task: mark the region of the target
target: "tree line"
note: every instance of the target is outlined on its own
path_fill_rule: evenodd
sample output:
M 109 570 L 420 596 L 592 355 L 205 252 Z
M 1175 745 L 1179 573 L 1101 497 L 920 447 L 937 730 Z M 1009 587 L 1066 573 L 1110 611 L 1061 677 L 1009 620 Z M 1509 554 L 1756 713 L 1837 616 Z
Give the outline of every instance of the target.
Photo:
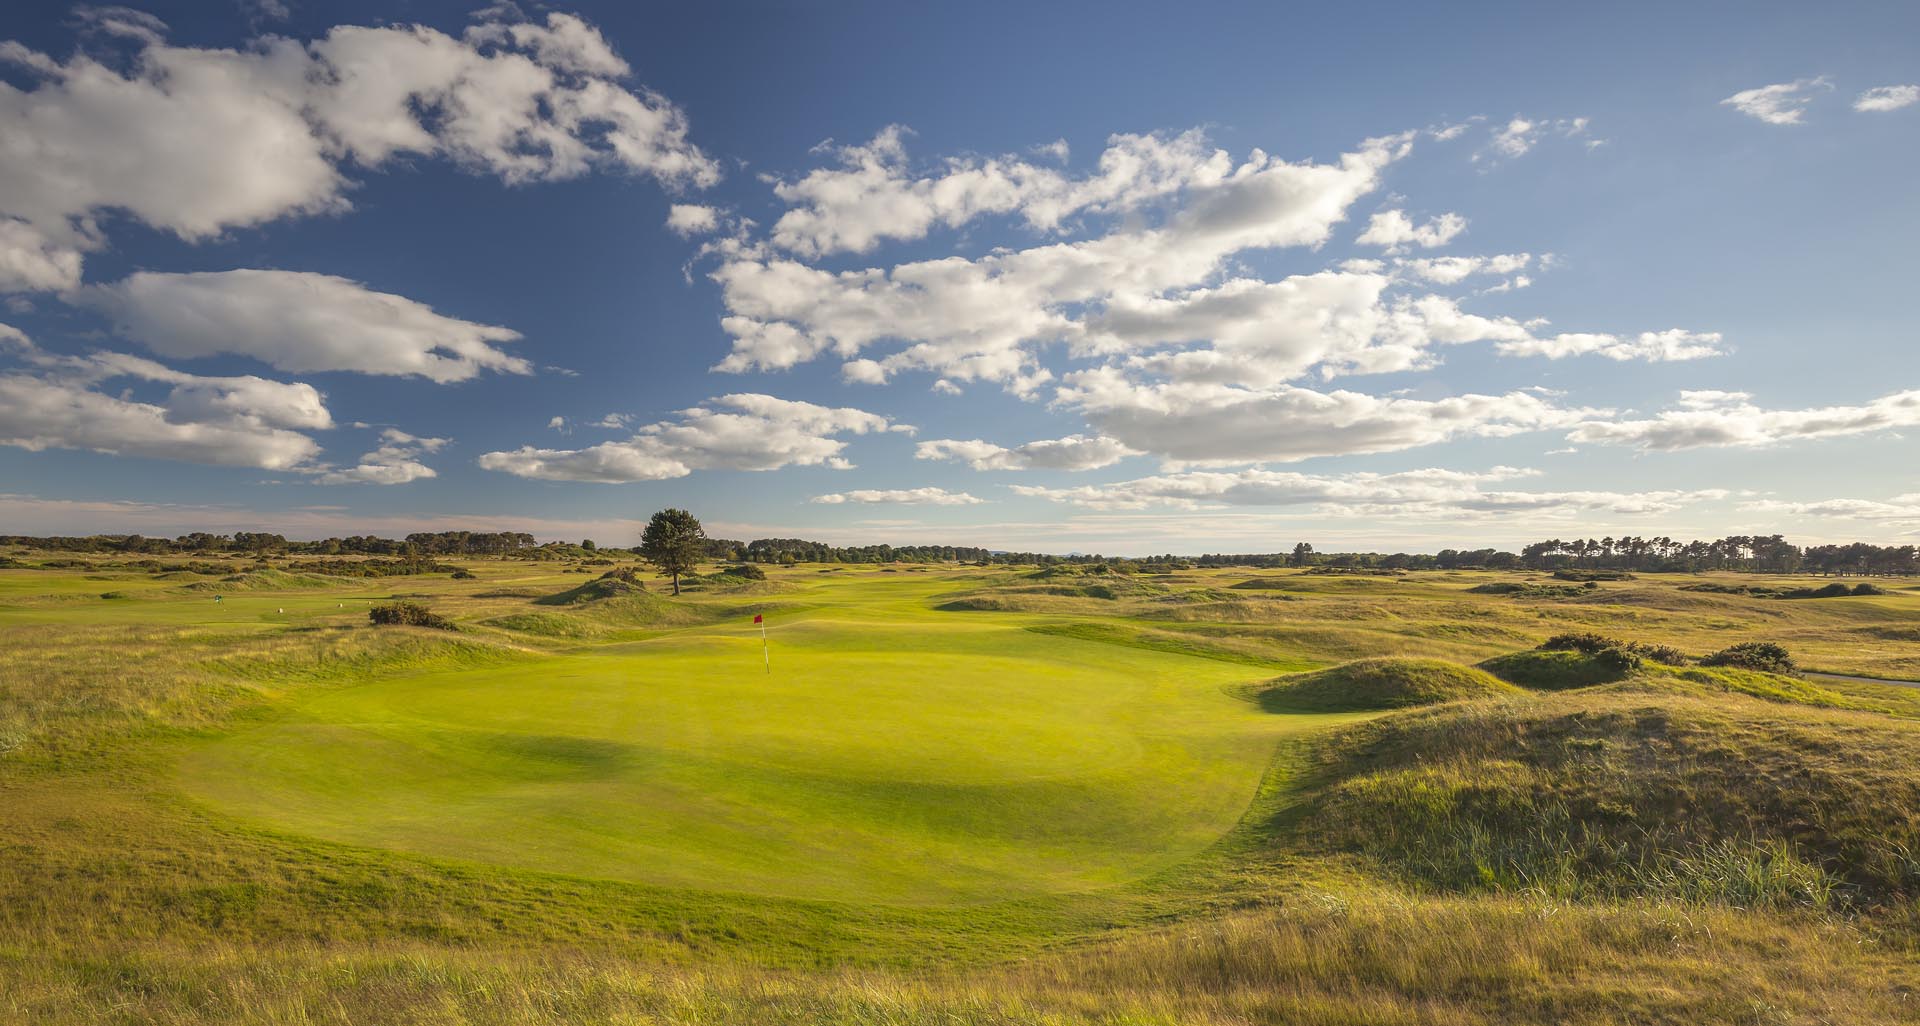
M 767 538 L 744 541 L 698 536 L 697 554 L 703 560 L 777 564 L 818 563 L 960 562 L 1013 565 L 1107 565 L 1147 571 L 1201 567 L 1317 567 L 1394 570 L 1459 569 L 1600 569 L 1648 572 L 1694 572 L 1711 570 L 1832 575 L 1920 575 L 1920 548 L 1856 543 L 1798 546 L 1777 535 L 1747 535 L 1701 540 L 1630 536 L 1544 540 L 1524 545 L 1517 553 L 1493 548 L 1443 549 L 1433 553 L 1319 552 L 1303 541 L 1290 550 L 1265 553 L 1214 553 L 1126 558 L 1084 554 L 997 551 L 978 546 L 881 544 L 845 546 L 797 538 Z M 540 543 L 526 532 L 414 532 L 399 540 L 367 535 L 300 541 L 262 532 L 190 533 L 170 539 L 137 535 L 40 536 L 0 535 L 0 544 L 48 551 L 166 555 L 224 553 L 323 556 L 350 555 L 420 558 L 443 556 L 497 556 L 532 559 L 579 559 L 623 554 L 623 550 L 599 548 L 593 541 Z
M 91 553 L 112 552 L 162 555 L 204 553 L 403 556 L 410 555 L 501 555 L 521 552 L 540 547 L 533 535 L 522 532 L 488 532 L 452 531 L 411 533 L 401 540 L 367 535 L 329 538 L 316 541 L 290 540 L 277 533 L 237 532 L 230 535 L 195 532 L 172 538 L 131 535 L 44 536 L 0 535 L 0 544 L 40 550 Z

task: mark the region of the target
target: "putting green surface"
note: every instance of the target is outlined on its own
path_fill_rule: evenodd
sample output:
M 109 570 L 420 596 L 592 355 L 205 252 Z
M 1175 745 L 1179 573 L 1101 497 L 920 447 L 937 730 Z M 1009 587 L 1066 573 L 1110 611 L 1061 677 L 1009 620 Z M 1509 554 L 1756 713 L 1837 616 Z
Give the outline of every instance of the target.
M 1138 879 L 1194 855 L 1231 828 L 1248 805 L 1280 735 L 1321 726 L 1326 717 L 1273 715 L 1229 694 L 1225 686 L 1265 676 L 1259 667 L 1026 631 L 1032 616 L 934 612 L 929 580 L 820 584 L 795 597 L 814 608 L 775 621 L 770 675 L 751 618 L 487 667 L 378 680 L 319 693 L 277 719 L 198 745 L 181 760 L 177 779 L 188 792 L 231 815 L 272 828 L 358 845 L 568 874 L 678 887 L 808 898 L 917 904 L 988 901 L 1105 887 Z

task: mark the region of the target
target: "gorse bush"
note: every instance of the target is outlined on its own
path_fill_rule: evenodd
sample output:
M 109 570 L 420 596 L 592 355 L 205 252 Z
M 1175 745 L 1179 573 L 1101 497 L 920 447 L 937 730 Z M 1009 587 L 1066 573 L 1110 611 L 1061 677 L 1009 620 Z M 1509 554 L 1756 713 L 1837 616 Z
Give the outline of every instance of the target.
M 1571 650 L 1594 654 L 1607 649 L 1625 648 L 1625 643 L 1620 640 L 1595 633 L 1586 632 L 1582 633 L 1565 633 L 1552 636 L 1537 647 L 1542 651 Z
M 1559 569 L 1552 574 L 1558 580 L 1581 582 L 1614 581 L 1625 581 L 1637 579 L 1633 573 L 1617 570 L 1592 570 Z
M 1598 657 L 1609 650 L 1616 650 L 1628 657 L 1624 659 L 1617 656 L 1606 657 L 1610 664 L 1629 669 L 1638 668 L 1642 659 L 1673 665 L 1684 665 L 1688 658 L 1677 649 L 1670 646 L 1618 639 L 1592 632 L 1578 632 L 1555 635 L 1537 647 L 1543 651 L 1577 651 Z
M 402 601 L 373 607 L 369 611 L 369 619 L 372 624 L 382 626 L 414 626 L 445 630 L 457 630 L 452 621 L 433 612 L 425 606 L 418 603 Z
M 1747 642 L 1728 647 L 1702 658 L 1701 665 L 1713 667 L 1726 667 L 1783 674 L 1792 674 L 1796 672 L 1796 667 L 1788 651 L 1780 645 L 1766 642 Z

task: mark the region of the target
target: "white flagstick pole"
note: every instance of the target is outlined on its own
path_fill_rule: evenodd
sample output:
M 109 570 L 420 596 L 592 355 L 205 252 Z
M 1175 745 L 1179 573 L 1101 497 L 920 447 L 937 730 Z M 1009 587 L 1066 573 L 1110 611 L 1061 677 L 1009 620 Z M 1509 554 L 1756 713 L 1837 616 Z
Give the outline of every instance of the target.
M 770 676 L 770 650 L 768 646 L 766 627 L 763 618 L 761 624 L 763 640 L 763 656 L 766 666 L 766 673 Z

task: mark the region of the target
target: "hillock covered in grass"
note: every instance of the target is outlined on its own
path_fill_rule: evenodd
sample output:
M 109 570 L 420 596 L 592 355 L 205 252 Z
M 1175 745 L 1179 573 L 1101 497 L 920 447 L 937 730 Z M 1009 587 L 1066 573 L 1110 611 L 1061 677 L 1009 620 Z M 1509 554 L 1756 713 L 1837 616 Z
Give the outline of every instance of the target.
M 1742 698 L 1588 692 L 1540 697 L 1532 702 L 1459 704 L 1409 713 L 1344 729 L 1318 749 L 1316 770 L 1324 785 L 1302 830 L 1330 849 L 1351 852 L 1423 886 L 1454 891 L 1530 891 L 1571 898 L 1653 896 L 1754 908 L 1899 908 L 1920 894 L 1920 725 L 1882 716 L 1784 706 Z
M 619 568 L 604 573 L 595 579 L 564 591 L 548 595 L 534 600 L 537 605 L 573 605 L 642 594 L 647 590 L 639 572 L 632 568 Z
M 232 574 L 215 581 L 199 581 L 181 586 L 181 590 L 199 592 L 239 592 L 309 590 L 348 587 L 353 583 L 336 577 L 304 572 L 295 572 L 269 567 L 263 567 Z
M 1439 660 L 1398 658 L 1363 659 L 1330 668 L 1280 679 L 1257 693 L 1263 709 L 1299 711 L 1346 711 L 1395 709 L 1475 698 L 1521 695 L 1519 689 L 1481 670 Z
M 1479 665 L 1480 669 L 1508 683 L 1533 690 L 1553 691 L 1596 686 L 1624 680 L 1633 672 L 1635 666 L 1612 658 L 1578 651 L 1533 650 L 1513 653 L 1485 661 Z

